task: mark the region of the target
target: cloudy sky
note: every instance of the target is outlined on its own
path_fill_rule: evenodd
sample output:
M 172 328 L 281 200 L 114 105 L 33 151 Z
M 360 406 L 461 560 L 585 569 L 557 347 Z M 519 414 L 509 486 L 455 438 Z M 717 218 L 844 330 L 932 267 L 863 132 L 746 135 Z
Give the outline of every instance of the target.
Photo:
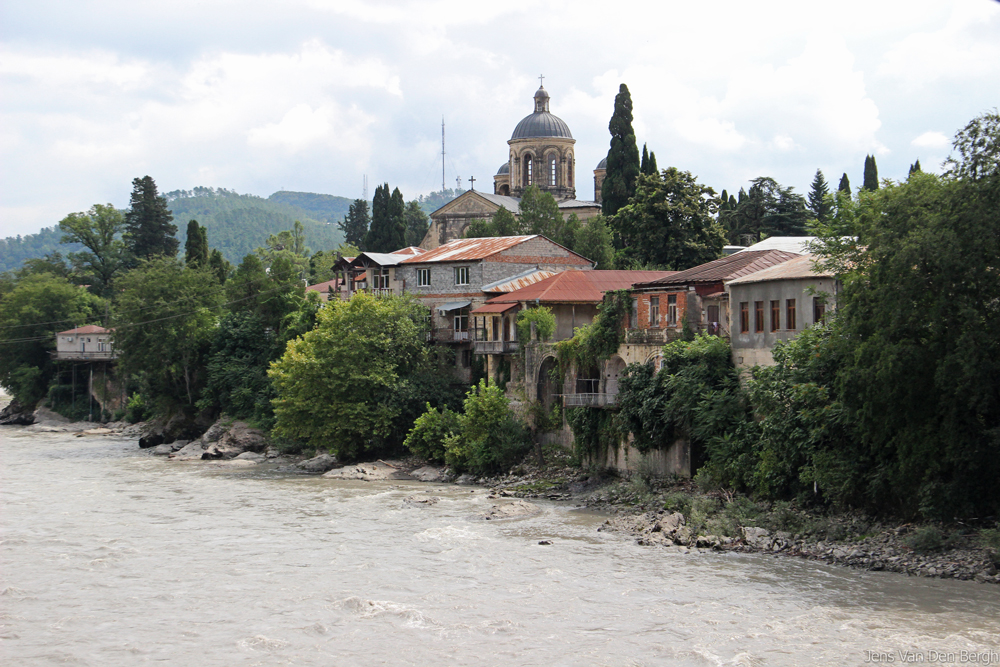
M 951 138 L 971 118 L 1000 104 L 1000 3 L 993 0 L 842 0 L 836 3 L 762 0 L 755 2 L 569 2 L 493 3 L 444 0 L 417 2 L 368 0 L 174 0 L 167 2 L 4 0 L 0 4 L 0 236 L 30 233 L 97 202 L 126 206 L 134 176 L 151 175 L 163 191 L 210 185 L 263 196 L 284 189 L 360 197 L 365 174 L 370 186 L 386 181 L 410 198 L 441 188 L 441 116 L 447 127 L 447 186 L 475 175 L 478 188 L 492 190 L 492 176 L 507 157 L 506 141 L 517 122 L 530 112 L 540 73 L 552 97 L 551 110 L 568 123 L 577 141 L 578 198 L 594 197 L 590 172 L 608 149 L 607 125 L 620 82 L 632 90 L 637 138 L 656 152 L 659 164 L 688 170 L 718 190 L 736 191 L 755 176 L 768 175 L 805 193 L 818 167 L 834 186 L 845 170 L 855 186 L 860 185 L 865 154 L 875 153 L 881 177 L 900 179 L 917 157 L 926 170 L 936 170 L 949 151 Z

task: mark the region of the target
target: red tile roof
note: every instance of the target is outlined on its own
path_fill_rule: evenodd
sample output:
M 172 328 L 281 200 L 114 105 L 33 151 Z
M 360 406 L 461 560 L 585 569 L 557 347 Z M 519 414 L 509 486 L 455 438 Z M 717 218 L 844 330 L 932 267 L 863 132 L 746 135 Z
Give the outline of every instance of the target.
M 510 293 L 490 299 L 487 304 L 529 301 L 569 303 L 596 303 L 602 301 L 604 293 L 608 291 L 631 288 L 634 283 L 667 277 L 676 272 L 665 271 L 617 270 L 595 270 L 589 271 L 569 270 Z
M 60 332 L 56 335 L 73 334 L 99 334 L 112 333 L 113 329 L 108 329 L 95 325 L 87 325 L 85 326 L 79 327 L 69 330 Z
M 456 239 L 424 253 L 404 260 L 401 264 L 449 261 L 465 261 L 485 258 L 513 247 L 536 237 L 532 235 L 527 236 L 517 236 Z
M 654 281 L 636 283 L 636 288 L 657 288 L 698 283 L 707 283 L 731 280 L 795 258 L 801 255 L 780 250 L 765 250 L 763 251 L 743 251 L 674 274 Z
M 327 292 L 331 286 L 335 290 L 344 282 L 340 279 L 335 279 L 323 282 L 307 286 L 306 290 L 322 292 Z

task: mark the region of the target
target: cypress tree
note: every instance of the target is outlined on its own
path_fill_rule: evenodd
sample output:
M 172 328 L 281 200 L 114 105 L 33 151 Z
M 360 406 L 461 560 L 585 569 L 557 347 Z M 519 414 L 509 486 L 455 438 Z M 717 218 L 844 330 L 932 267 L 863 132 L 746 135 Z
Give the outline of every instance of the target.
M 833 203 L 828 199 L 829 191 L 829 187 L 821 170 L 817 169 L 808 198 L 808 206 L 811 211 L 817 220 L 821 222 L 826 222 L 832 214 L 833 208 Z
M 915 173 L 921 173 L 922 171 L 919 160 L 918 158 L 909 168 L 908 176 L 912 176 Z
M 626 205 L 635 191 L 637 177 L 640 173 L 640 157 L 632 124 L 632 101 L 627 87 L 623 82 L 615 99 L 614 111 L 609 124 L 611 139 L 607 160 L 606 175 L 602 185 L 602 211 L 606 216 L 614 215 L 622 207 Z
M 387 248 L 386 252 L 391 252 L 406 247 L 406 216 L 405 218 L 406 205 L 402 194 L 398 187 L 393 190 L 390 200 L 389 215 L 390 226 L 389 226 L 387 237 Z
M 361 199 L 356 199 L 349 207 L 349 212 L 338 225 L 345 236 L 345 243 L 357 247 L 362 246 L 369 229 L 370 219 L 368 201 Z
M 658 174 L 657 162 L 656 161 L 655 152 L 650 151 L 649 156 L 649 169 L 648 173 L 652 175 Z
M 878 177 L 877 168 L 874 156 L 866 156 L 864 171 L 864 179 L 862 189 L 870 191 L 874 191 L 878 189 Z
M 152 178 L 148 175 L 141 178 L 134 178 L 129 210 L 125 213 L 125 238 L 128 249 L 134 259 L 145 259 L 160 255 L 174 257 L 177 253 L 180 242 L 176 239 L 177 227 L 172 223 L 173 217 L 167 205 L 166 199 L 158 194 L 157 187 Z
M 371 226 L 364 240 L 363 251 L 388 253 L 403 247 L 405 240 L 405 221 L 403 215 L 405 208 L 401 193 L 396 188 L 396 193 L 390 194 L 388 182 L 376 187 L 372 205 L 372 215 Z
M 849 197 L 851 194 L 851 187 L 849 179 L 845 171 L 840 180 L 838 188 L 838 192 L 846 193 Z
M 226 281 L 232 268 L 231 264 L 225 259 L 222 253 L 219 249 L 212 249 L 209 257 L 208 264 L 219 280 L 220 284 L 225 284 Z
M 209 252 L 206 227 L 202 226 L 195 220 L 190 220 L 187 227 L 187 236 L 185 244 L 185 262 L 187 266 L 194 267 L 201 267 L 207 265 L 209 260 Z

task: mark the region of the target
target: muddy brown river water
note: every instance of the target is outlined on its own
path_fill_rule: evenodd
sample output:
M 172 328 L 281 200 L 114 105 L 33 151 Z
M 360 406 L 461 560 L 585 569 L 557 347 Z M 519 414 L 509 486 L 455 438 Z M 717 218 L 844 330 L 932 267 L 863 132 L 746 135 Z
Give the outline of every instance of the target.
M 21 427 L 2 427 L 0 434 L 0 665 L 506 665 L 865 665 L 921 657 L 926 664 L 1000 663 L 1000 587 L 957 581 L 920 579 L 885 573 L 867 573 L 773 556 L 707 553 L 682 555 L 639 546 L 626 537 L 596 531 L 603 518 L 562 503 L 541 503 L 542 513 L 525 519 L 498 522 L 473 519 L 492 505 L 483 489 L 413 483 L 363 483 L 281 474 L 264 468 L 232 469 L 162 460 L 139 450 L 133 440 L 35 432 Z M 403 502 L 414 494 L 441 498 L 435 505 Z

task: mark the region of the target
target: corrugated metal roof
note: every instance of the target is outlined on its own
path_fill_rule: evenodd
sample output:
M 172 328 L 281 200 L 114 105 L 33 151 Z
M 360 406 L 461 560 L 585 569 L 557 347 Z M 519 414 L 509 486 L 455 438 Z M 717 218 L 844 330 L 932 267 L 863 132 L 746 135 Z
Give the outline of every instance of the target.
M 794 279 L 827 278 L 834 277 L 833 273 L 821 268 L 817 269 L 814 266 L 820 259 L 811 255 L 806 255 L 793 258 L 784 262 L 726 282 L 726 285 L 755 283 L 773 280 Z
M 509 293 L 548 278 L 557 274 L 557 272 L 542 270 L 536 268 L 527 270 L 514 276 L 508 277 L 483 286 L 481 291 L 493 293 Z
M 86 325 L 84 326 L 75 328 L 70 330 L 60 332 L 56 335 L 71 334 L 97 334 L 112 333 L 113 329 L 107 329 L 97 325 Z
M 654 288 L 730 280 L 749 274 L 794 258 L 801 255 L 779 250 L 765 250 L 761 251 L 742 251 L 674 274 L 658 280 L 635 284 L 639 288 Z
M 591 208 L 600 206 L 596 202 L 583 200 L 570 199 L 568 200 L 559 201 L 557 204 L 560 209 L 567 208 L 565 209 L 576 208 Z
M 362 252 L 350 263 L 355 266 L 365 266 L 365 260 L 368 260 L 369 264 L 374 264 L 382 267 L 391 266 L 395 266 L 407 259 L 411 258 L 414 256 L 400 254 L 388 253 Z
M 602 301 L 605 292 L 614 290 L 630 288 L 635 283 L 668 276 L 675 272 L 663 271 L 655 271 L 595 270 L 591 271 L 569 270 L 514 292 L 487 300 L 488 304 L 533 301 L 556 303 L 596 303 Z
M 456 239 L 420 255 L 404 259 L 401 263 L 411 264 L 435 262 L 447 262 L 472 260 L 485 258 L 536 237 L 533 235 L 521 236 L 475 238 Z
M 410 246 L 394 251 L 388 254 L 397 255 L 402 255 L 413 256 L 421 254 L 427 251 L 422 248 L 415 246 Z
M 738 252 L 769 250 L 781 250 L 792 253 L 803 254 L 809 251 L 808 244 L 817 238 L 813 236 L 789 236 L 785 237 L 771 237 L 750 246 Z
M 472 315 L 494 313 L 501 313 L 517 307 L 519 303 L 500 303 L 492 304 L 488 303 L 473 310 L 468 314 Z

